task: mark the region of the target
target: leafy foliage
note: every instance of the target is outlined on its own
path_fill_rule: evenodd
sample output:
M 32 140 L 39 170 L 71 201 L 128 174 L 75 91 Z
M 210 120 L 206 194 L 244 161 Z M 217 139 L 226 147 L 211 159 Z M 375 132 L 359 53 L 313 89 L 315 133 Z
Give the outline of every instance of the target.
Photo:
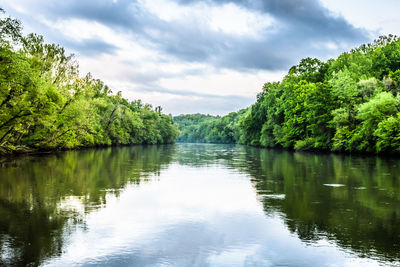
M 178 135 L 178 130 L 170 116 L 162 114 L 159 106 L 154 111 L 150 105 L 144 105 L 139 101 L 129 101 L 123 98 L 119 91 L 115 96 L 102 81 L 95 79 L 89 74 L 83 77 L 79 77 L 78 64 L 71 55 L 66 55 L 63 47 L 52 44 L 46 44 L 42 36 L 31 34 L 22 37 L 20 22 L 14 19 L 0 17 L 0 151 L 10 151 L 32 149 L 45 149 L 68 148 L 121 144 L 150 144 L 173 143 Z
M 266 83 L 254 104 L 245 110 L 222 117 L 211 117 L 199 114 L 174 117 L 182 132 L 179 141 L 227 143 L 239 143 L 267 147 L 281 147 L 290 149 L 380 153 L 400 153 L 399 133 L 400 129 L 399 115 L 400 101 L 400 38 L 390 35 L 380 38 L 372 43 L 342 54 L 335 60 L 331 59 L 326 62 L 309 58 L 301 60 L 299 64 L 292 67 L 281 82 Z
M 179 142 L 189 142 L 212 143 L 236 143 L 240 136 L 239 120 L 244 114 L 246 110 L 241 110 L 238 112 L 233 112 L 223 117 L 199 114 L 192 114 L 175 116 L 173 119 L 178 125 L 181 134 L 178 139 Z
M 265 85 L 255 104 L 250 107 L 250 112 L 243 119 L 240 124 L 243 136 L 240 140 L 245 144 L 300 149 L 309 149 L 355 152 L 391 152 L 395 153 L 400 151 L 398 136 L 399 131 L 398 114 L 400 105 L 399 96 L 399 69 L 400 39 L 392 35 L 385 37 L 381 37 L 372 44 L 364 45 L 347 53 L 342 54 L 335 60 L 329 60 L 325 63 L 315 59 L 303 59 L 299 65 L 292 67 L 282 82 Z

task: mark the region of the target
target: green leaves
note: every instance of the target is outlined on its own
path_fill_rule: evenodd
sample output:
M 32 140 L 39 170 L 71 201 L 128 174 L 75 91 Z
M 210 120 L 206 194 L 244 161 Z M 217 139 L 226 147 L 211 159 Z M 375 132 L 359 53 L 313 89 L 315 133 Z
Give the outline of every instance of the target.
M 399 152 L 399 126 L 397 114 L 400 106 L 398 97 L 400 80 L 400 40 L 393 36 L 379 38 L 373 44 L 365 45 L 341 55 L 335 60 L 330 60 L 325 63 L 315 59 L 307 58 L 291 68 L 281 83 L 267 83 L 249 110 L 240 122 L 240 127 L 242 131 L 241 141 L 246 144 L 270 147 L 280 146 L 286 148 L 320 150 L 371 152 Z
M 161 107 L 157 107 L 156 111 L 152 110 L 150 105 L 142 105 L 140 100 L 130 102 L 122 97 L 119 91 L 116 95 L 112 95 L 110 89 L 99 80 L 95 79 L 89 74 L 84 77 L 78 77 L 78 65 L 71 55 L 66 55 L 63 47 L 53 44 L 46 44 L 42 36 L 33 34 L 23 37 L 19 36 L 20 26 L 19 22 L 8 18 L 4 19 L 0 18 L 0 37 L 8 37 L 19 42 L 15 47 L 9 42 L 2 40 L 0 44 L 0 147 L 11 148 L 6 150 L 15 150 L 19 147 L 42 149 L 72 148 L 86 146 L 121 144 L 136 144 L 145 143 L 154 144 L 175 142 L 179 132 L 170 117 L 161 113 Z
M 400 153 L 400 112 L 395 116 L 391 116 L 387 118 L 379 123 L 377 128 L 374 132 L 374 136 L 377 138 L 376 147 L 377 152 L 385 152 Z
M 236 143 L 240 142 L 241 135 L 241 131 L 238 124 L 245 114 L 245 110 L 241 110 L 238 112 L 233 112 L 223 117 L 199 114 L 192 114 L 176 116 L 172 119 L 179 125 L 180 135 L 177 141 L 186 142 L 216 143 Z

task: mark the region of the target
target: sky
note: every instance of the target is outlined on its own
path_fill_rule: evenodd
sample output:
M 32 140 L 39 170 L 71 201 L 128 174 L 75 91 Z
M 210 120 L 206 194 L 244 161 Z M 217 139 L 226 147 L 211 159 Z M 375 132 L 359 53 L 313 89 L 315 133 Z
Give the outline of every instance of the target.
M 60 44 L 79 61 L 81 75 L 91 72 L 94 77 L 103 80 L 115 93 L 121 91 L 123 96 L 130 100 L 140 99 L 155 106 L 162 106 L 164 113 L 176 115 L 191 113 L 222 115 L 247 107 L 254 102 L 264 83 L 281 80 L 291 66 L 296 65 L 301 58 L 314 57 L 324 60 L 336 57 L 342 53 L 385 34 L 400 35 L 400 1 L 396 0 L 235 0 L 123 0 L 0 0 L 0 5 L 9 15 L 22 21 L 25 33 L 35 32 L 44 36 L 46 42 Z

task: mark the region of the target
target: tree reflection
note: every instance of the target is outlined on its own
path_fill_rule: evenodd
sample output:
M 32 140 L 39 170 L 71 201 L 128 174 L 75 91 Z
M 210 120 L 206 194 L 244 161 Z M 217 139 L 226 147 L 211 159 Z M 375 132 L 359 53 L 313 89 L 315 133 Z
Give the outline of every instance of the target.
M 329 154 L 294 153 L 285 151 L 248 148 L 241 148 L 246 151 L 244 160 L 250 164 L 241 168 L 254 177 L 254 185 L 263 203 L 266 213 L 278 212 L 282 214 L 289 229 L 305 241 L 322 239 L 326 237 L 343 247 L 350 248 L 362 255 L 377 256 L 387 259 L 398 259 L 400 255 L 400 182 L 398 175 L 400 171 L 400 160 L 387 158 L 352 156 Z M 284 198 L 271 197 L 271 194 L 284 196 Z
M 125 147 L 64 152 L 48 156 L 18 159 L 4 163 L 0 171 L 0 263 L 7 265 L 32 265 L 37 266 L 47 258 L 61 254 L 64 241 L 68 238 L 68 234 L 78 225 L 82 225 L 85 214 L 106 204 L 106 196 L 111 192 L 116 195 L 129 183 L 139 183 L 151 175 L 159 175 L 161 170 L 167 166 L 171 161 L 175 152 L 175 146 L 138 146 L 134 147 Z
M 326 239 L 359 254 L 386 260 L 395 260 L 400 258 L 400 183 L 398 175 L 400 171 L 400 159 L 326 154 L 291 153 L 287 151 L 260 149 L 242 146 L 185 144 L 174 146 L 125 147 L 64 152 L 47 156 L 18 159 L 4 163 L 0 169 L 0 265 L 39 265 L 49 258 L 59 256 L 63 251 L 63 246 L 76 227 L 85 227 L 85 215 L 106 205 L 108 194 L 118 195 L 129 184 L 138 184 L 160 174 L 162 170 L 174 162 L 195 168 L 216 165 L 249 175 L 267 216 L 279 214 L 289 229 L 307 244 L 314 244 L 316 240 Z

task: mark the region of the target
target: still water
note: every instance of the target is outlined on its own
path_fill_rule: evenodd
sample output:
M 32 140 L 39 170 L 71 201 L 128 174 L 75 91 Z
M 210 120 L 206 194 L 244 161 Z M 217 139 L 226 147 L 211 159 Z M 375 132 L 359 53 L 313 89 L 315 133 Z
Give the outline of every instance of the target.
M 138 146 L 63 152 L 50 155 L 20 158 L 0 163 L 0 265 L 87 266 L 341 266 L 400 266 L 400 159 L 322 154 L 297 153 L 230 145 L 190 144 L 178 144 L 165 146 Z

